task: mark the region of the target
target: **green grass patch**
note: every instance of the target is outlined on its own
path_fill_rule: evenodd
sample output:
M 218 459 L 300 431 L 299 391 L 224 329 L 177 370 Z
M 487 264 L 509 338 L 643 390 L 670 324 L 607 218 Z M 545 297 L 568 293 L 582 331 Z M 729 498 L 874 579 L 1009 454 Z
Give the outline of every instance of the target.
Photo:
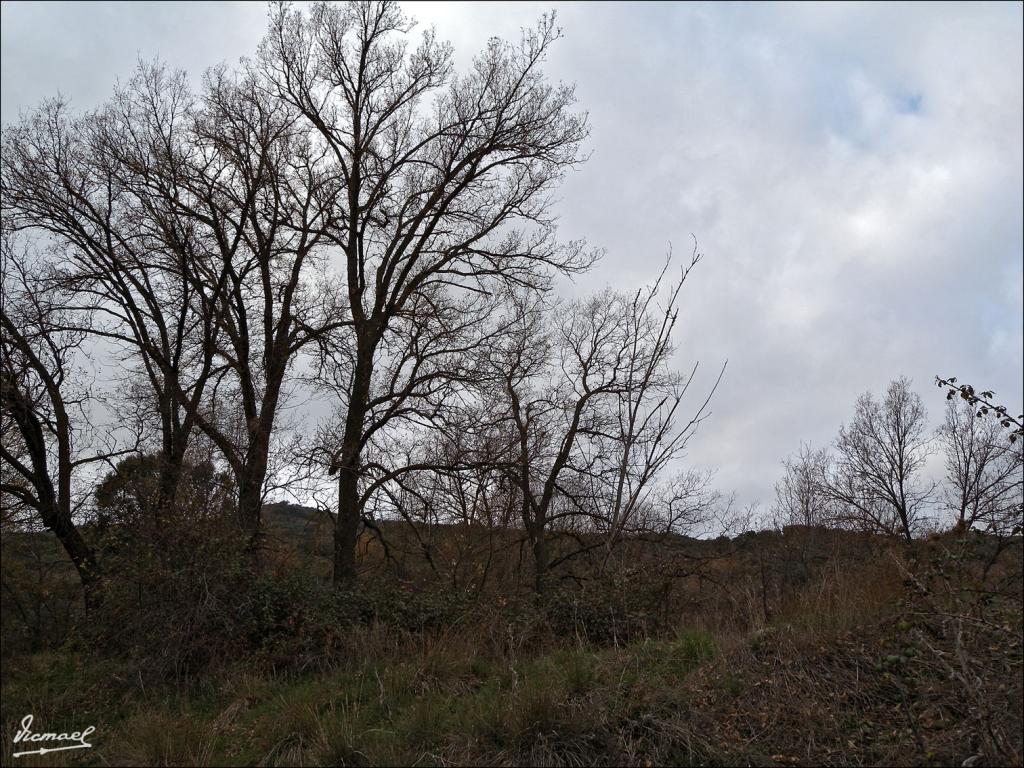
M 356 659 L 325 673 L 271 675 L 236 667 L 202 683 L 149 690 L 129 665 L 54 652 L 22 657 L 4 678 L 4 748 L 7 753 L 21 713 L 32 712 L 47 730 L 96 725 L 95 748 L 74 756 L 73 764 L 110 764 L 219 765 L 244 764 L 293 765 L 435 764 L 459 755 L 503 754 L 538 760 L 584 761 L 595 732 L 606 724 L 631 716 L 658 691 L 671 695 L 682 678 L 714 654 L 709 637 L 683 633 L 674 639 L 642 642 L 619 648 L 561 647 L 524 658 L 472 656 L 434 644 L 413 652 L 393 651 L 370 660 Z

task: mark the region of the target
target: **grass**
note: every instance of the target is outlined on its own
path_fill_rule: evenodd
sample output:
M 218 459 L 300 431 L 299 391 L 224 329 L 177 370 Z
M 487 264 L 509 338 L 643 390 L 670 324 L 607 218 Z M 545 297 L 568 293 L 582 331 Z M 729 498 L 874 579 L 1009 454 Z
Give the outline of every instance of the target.
M 9 751 L 13 725 L 23 712 L 34 712 L 38 728 L 97 726 L 93 749 L 65 757 L 68 764 L 213 765 L 246 764 L 424 765 L 445 763 L 462 756 L 488 754 L 505 763 L 525 758 L 569 764 L 590 762 L 601 729 L 610 730 L 684 694 L 679 686 L 692 670 L 714 657 L 712 638 L 700 633 L 682 633 L 674 639 L 641 642 L 621 648 L 560 647 L 525 658 L 508 655 L 486 658 L 467 654 L 441 637 L 416 649 L 402 647 L 376 658 L 352 659 L 329 672 L 302 676 L 252 673 L 241 666 L 224 670 L 213 680 L 186 688 L 148 689 L 115 662 L 87 663 L 68 651 L 27 656 L 4 677 L 4 751 Z
M 601 592 L 604 604 L 581 592 L 555 603 L 487 611 L 483 602 L 470 611 L 426 596 L 384 595 L 381 613 L 367 623 L 321 624 L 320 602 L 305 603 L 294 629 L 279 636 L 276 617 L 270 642 L 219 657 L 186 679 L 152 663 L 165 644 L 141 645 L 131 662 L 104 655 L 103 645 L 83 639 L 46 652 L 3 654 L 1 748 L 7 758 L 20 718 L 31 712 L 41 732 L 97 727 L 90 750 L 18 759 L 18 765 L 781 765 L 956 764 L 980 754 L 986 764 L 1020 765 L 1022 694 L 1021 604 L 1019 590 L 981 603 L 960 603 L 972 590 L 933 587 L 924 595 L 884 558 L 840 566 L 830 563 L 811 581 L 774 592 L 770 611 L 756 598 L 757 574 L 732 573 L 732 588 L 708 594 L 696 610 L 684 594 L 661 626 L 625 621 L 634 615 L 616 602 L 627 590 Z M 948 618 L 966 606 L 986 620 L 965 625 L 961 650 Z M 962 652 L 971 670 L 963 682 L 947 664 Z M 1000 566 L 1017 568 L 1019 555 Z

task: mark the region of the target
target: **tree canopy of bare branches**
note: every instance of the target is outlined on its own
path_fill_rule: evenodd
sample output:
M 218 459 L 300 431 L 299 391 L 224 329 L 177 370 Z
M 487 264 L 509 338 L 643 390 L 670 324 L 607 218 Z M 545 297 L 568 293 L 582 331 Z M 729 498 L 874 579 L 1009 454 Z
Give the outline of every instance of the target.
M 609 553 L 620 536 L 659 524 L 669 530 L 690 525 L 696 499 L 700 499 L 704 484 L 698 476 L 681 477 L 677 483 L 659 483 L 706 414 L 713 389 L 688 419 L 680 416 L 681 402 L 695 376 L 683 376 L 672 370 L 673 338 L 679 294 L 690 271 L 700 258 L 697 254 L 675 283 L 665 286 L 666 271 L 650 286 L 632 294 L 608 290 L 573 303 L 555 313 L 543 311 L 541 296 L 511 294 L 508 330 L 494 340 L 488 355 L 489 374 L 482 380 L 495 383 L 488 398 L 508 441 L 507 467 L 523 524 L 533 548 L 536 592 L 544 591 L 550 565 L 547 537 L 553 525 L 565 528 L 570 521 L 587 521 L 587 529 L 601 533 L 600 545 Z
M 80 330 L 68 330 L 60 304 L 51 303 L 54 297 L 40 283 L 46 279 L 30 274 L 31 264 L 13 253 L 13 240 L 4 237 L 0 259 L 3 299 L 0 305 L 0 492 L 4 496 L 5 515 L 11 515 L 13 506 L 31 511 L 46 529 L 52 530 L 74 564 L 84 589 L 87 607 L 96 601 L 101 577 L 94 551 L 81 535 L 76 518 L 79 501 L 74 494 L 73 475 L 89 464 L 111 458 L 114 452 L 92 451 L 82 416 L 90 406 L 90 391 L 78 380 L 77 357 L 85 336 Z
M 271 93 L 317 135 L 313 142 L 340 182 L 334 218 L 323 230 L 324 239 L 341 252 L 347 299 L 346 332 L 330 352 L 333 359 L 344 358 L 343 374 L 333 377 L 343 395 L 339 434 L 330 469 L 338 474 L 339 510 L 336 527 L 335 576 L 340 584 L 355 578 L 353 555 L 364 499 L 364 450 L 390 420 L 428 405 L 451 369 L 446 353 L 465 349 L 464 318 L 473 294 L 492 294 L 495 284 L 542 286 L 553 271 L 571 272 L 587 267 L 592 259 L 579 243 L 557 243 L 548 192 L 577 160 L 578 147 L 587 133 L 585 115 L 573 112 L 573 88 L 548 83 L 541 72 L 542 60 L 559 35 L 553 17 L 545 17 L 516 44 L 493 39 L 465 75 L 454 75 L 450 48 L 428 31 L 414 44 L 411 25 L 394 2 L 316 5 L 308 14 L 283 4 L 272 8 L 269 33 L 261 45 L 257 63 Z
M 958 528 L 964 532 L 973 528 L 1012 535 L 1020 530 L 1022 502 L 1024 498 L 1024 447 L 1019 443 L 1006 441 L 1004 427 L 994 420 L 978 418 L 975 404 L 952 398 L 947 404 L 944 424 L 939 429 L 939 439 L 943 446 L 946 460 L 945 504 L 954 512 Z
M 935 487 L 923 481 L 920 474 L 932 449 L 932 441 L 928 429 L 926 412 L 919 396 L 913 391 L 909 380 L 902 377 L 891 382 L 881 403 L 868 392 L 857 398 L 853 420 L 841 428 L 836 443 L 836 457 L 826 484 L 828 494 L 838 506 L 836 519 L 841 523 L 868 530 L 899 535 L 910 541 Z
M 46 102 L 4 130 L 0 176 L 6 257 L 17 241 L 20 288 L 5 317 L 5 415 L 21 436 L 5 457 L 16 471 L 8 490 L 35 504 L 48 526 L 70 526 L 65 546 L 75 547 L 69 487 L 75 426 L 65 414 L 71 390 L 64 372 L 85 342 L 124 368 L 108 385 L 118 388 L 117 414 L 136 420 L 135 444 L 101 455 L 108 461 L 127 453 L 107 485 L 155 488 L 128 516 L 151 516 L 155 530 L 187 495 L 195 443 L 216 449 L 202 465 L 229 472 L 237 523 L 258 543 L 263 503 L 281 447 L 282 414 L 294 389 L 305 385 L 333 402 L 334 414 L 299 459 L 338 478 L 333 563 L 336 584 L 352 583 L 359 525 L 383 510 L 409 519 L 431 499 L 462 495 L 448 507 L 453 515 L 508 524 L 514 499 L 533 547 L 540 591 L 550 565 L 545 542 L 551 527 L 588 529 L 607 558 L 621 539 L 645 530 L 679 531 L 702 518 L 709 475 L 675 470 L 690 436 L 707 415 L 708 395 L 689 418 L 680 413 L 695 372 L 680 374 L 671 367 L 679 294 L 697 255 L 673 283 L 665 270 L 653 285 L 631 294 L 611 290 L 564 305 L 551 301 L 553 278 L 587 269 L 599 254 L 557 237 L 551 192 L 577 162 L 588 128 L 571 86 L 549 82 L 542 63 L 561 34 L 551 14 L 512 42 L 492 39 L 464 73 L 455 73 L 451 49 L 429 30 L 418 36 L 395 2 L 316 3 L 307 9 L 272 3 L 267 32 L 254 58 L 208 70 L 199 87 L 159 63 L 142 64 L 102 107 L 77 116 L 61 98 Z M 29 278 L 27 263 L 45 265 L 45 281 Z M 76 564 L 92 557 L 78 547 Z M 469 501 L 464 483 L 477 482 Z

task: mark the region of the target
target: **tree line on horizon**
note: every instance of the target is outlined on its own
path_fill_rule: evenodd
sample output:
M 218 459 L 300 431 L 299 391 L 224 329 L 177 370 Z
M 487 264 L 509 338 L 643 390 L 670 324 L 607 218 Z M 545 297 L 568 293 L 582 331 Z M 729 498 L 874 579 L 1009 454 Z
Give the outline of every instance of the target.
M 705 530 L 726 506 L 705 472 L 680 468 L 687 442 L 705 418 L 725 365 L 696 393 L 696 369 L 677 371 L 674 339 L 682 290 L 701 255 L 665 267 L 638 291 L 608 290 L 570 301 L 556 295 L 556 278 L 586 272 L 601 255 L 584 243 L 558 240 L 552 191 L 578 162 L 589 128 L 571 87 L 547 80 L 541 64 L 561 33 L 549 15 L 513 43 L 492 38 L 464 74 L 454 71 L 451 47 L 429 30 L 418 37 L 396 3 L 314 4 L 308 11 L 272 3 L 266 33 L 252 59 L 207 71 L 198 90 L 161 64 L 142 64 L 100 109 L 77 115 L 62 99 L 51 99 L 3 130 L 1 178 L 3 301 L 0 318 L 4 525 L 31 521 L 53 531 L 79 573 L 88 604 L 107 574 L 82 524 L 117 526 L 126 507 L 145 518 L 157 547 L 186 513 L 231 517 L 241 544 L 258 560 L 264 503 L 282 463 L 333 489 L 333 581 L 344 588 L 356 581 L 360 526 L 390 516 L 415 524 L 434 519 L 521 530 L 530 547 L 534 591 L 547 590 L 552 569 L 579 551 L 609 555 L 625 538 Z M 943 488 L 922 482 L 922 468 L 936 446 L 919 396 L 899 378 L 880 401 L 864 394 L 831 451 L 806 448 L 786 462 L 774 510 L 785 523 L 849 527 L 911 539 L 920 532 L 928 507 L 939 502 L 961 528 L 1020 533 L 1021 444 L 1005 440 L 1007 414 L 967 397 L 952 401 L 939 437 L 948 465 Z M 331 418 L 312 426 L 289 410 L 300 387 L 334 404 Z M 555 535 L 574 536 L 579 548 L 553 557 L 549 543 Z M 109 382 L 93 382 L 98 367 L 112 372 Z

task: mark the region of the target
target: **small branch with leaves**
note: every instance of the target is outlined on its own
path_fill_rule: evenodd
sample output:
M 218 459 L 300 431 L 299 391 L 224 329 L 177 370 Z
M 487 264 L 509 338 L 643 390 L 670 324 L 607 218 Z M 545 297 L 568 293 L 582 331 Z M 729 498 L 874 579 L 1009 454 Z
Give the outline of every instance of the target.
M 946 399 L 951 400 L 958 396 L 973 406 L 977 406 L 976 418 L 982 418 L 988 416 L 994 416 L 1003 427 L 1009 430 L 1009 438 L 1011 443 L 1024 436 L 1024 413 L 1015 417 L 1010 415 L 1006 407 L 1002 405 L 997 405 L 992 402 L 995 392 L 987 390 L 978 392 L 969 384 L 958 384 L 956 377 L 944 378 L 936 376 L 936 383 L 938 387 L 947 390 Z

